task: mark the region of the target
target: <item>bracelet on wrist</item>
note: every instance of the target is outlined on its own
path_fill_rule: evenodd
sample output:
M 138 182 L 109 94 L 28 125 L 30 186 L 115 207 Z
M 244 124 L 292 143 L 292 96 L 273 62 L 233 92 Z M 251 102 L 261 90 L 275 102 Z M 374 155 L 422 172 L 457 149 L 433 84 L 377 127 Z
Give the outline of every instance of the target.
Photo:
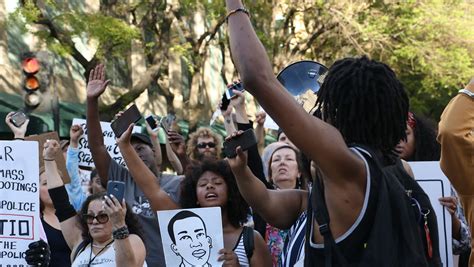
M 117 229 L 113 231 L 113 238 L 116 239 L 124 239 L 128 237 L 129 235 L 129 231 L 127 226 L 123 226 L 123 227 Z
M 44 161 L 55 161 L 55 159 L 43 158 Z
M 474 98 L 474 92 L 472 92 L 466 89 L 462 89 L 457 92 L 463 94 L 464 94 L 472 98 Z
M 15 137 L 14 140 L 26 140 L 23 138 L 19 137 Z
M 247 9 L 243 7 L 239 7 L 241 8 L 237 8 L 232 10 L 228 12 L 225 19 L 226 23 L 228 23 L 228 21 L 229 17 L 239 12 L 243 12 L 244 13 L 249 17 L 250 17 L 250 13 L 249 13 L 248 9 Z

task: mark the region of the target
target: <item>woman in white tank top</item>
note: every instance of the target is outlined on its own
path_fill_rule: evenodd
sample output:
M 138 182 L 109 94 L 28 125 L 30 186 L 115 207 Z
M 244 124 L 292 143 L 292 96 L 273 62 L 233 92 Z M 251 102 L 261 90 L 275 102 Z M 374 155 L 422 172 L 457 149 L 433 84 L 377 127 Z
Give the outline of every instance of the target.
M 93 266 L 98 267 L 120 267 L 139 267 L 146 266 L 145 261 L 146 252 L 137 221 L 130 209 L 126 205 L 123 199 L 121 204 L 114 196 L 103 193 L 93 194 L 86 199 L 78 215 L 68 200 L 68 196 L 58 172 L 54 158 L 56 154 L 60 153 L 59 144 L 53 139 L 46 142 L 43 154 L 45 162 L 45 171 L 47 175 L 48 189 L 56 211 L 64 237 L 72 252 L 71 258 L 72 266 L 79 267 Z

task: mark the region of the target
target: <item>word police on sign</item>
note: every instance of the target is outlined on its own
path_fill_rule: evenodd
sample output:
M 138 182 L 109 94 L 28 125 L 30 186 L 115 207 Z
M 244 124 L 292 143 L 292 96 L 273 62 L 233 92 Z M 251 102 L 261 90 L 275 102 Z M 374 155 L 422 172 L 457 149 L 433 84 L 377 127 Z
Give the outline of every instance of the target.
M 40 227 L 39 206 L 39 155 L 37 142 L 31 141 L 0 141 L 0 251 L 0 267 L 13 266 L 26 266 L 25 259 L 25 253 L 29 243 L 39 239 Z

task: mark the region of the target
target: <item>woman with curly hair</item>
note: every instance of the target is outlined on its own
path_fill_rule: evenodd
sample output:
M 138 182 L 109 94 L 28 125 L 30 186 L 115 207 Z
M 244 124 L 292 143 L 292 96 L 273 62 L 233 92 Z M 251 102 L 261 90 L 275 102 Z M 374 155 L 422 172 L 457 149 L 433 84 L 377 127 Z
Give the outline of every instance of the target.
M 221 208 L 224 241 L 224 249 L 218 252 L 222 255 L 218 259 L 226 266 L 271 266 L 270 256 L 264 241 L 258 232 L 253 231 L 254 249 L 252 254 L 248 255 L 243 242 L 245 229 L 243 225 L 246 221 L 250 211 L 248 206 L 240 194 L 234 177 L 226 161 L 205 161 L 191 165 L 187 168 L 186 175 L 181 185 L 181 198 L 179 204 L 174 202 L 160 187 L 151 171 L 144 167 L 144 162 L 140 159 L 130 143 L 130 136 L 133 127 L 133 123 L 118 140 L 121 152 L 132 175 L 150 202 L 154 211 L 184 208 L 217 207 Z

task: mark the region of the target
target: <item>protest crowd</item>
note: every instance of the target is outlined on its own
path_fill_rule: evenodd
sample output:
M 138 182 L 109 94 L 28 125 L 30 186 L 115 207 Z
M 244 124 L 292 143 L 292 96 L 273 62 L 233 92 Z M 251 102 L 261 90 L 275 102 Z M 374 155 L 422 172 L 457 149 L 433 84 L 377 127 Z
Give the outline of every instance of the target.
M 329 69 L 318 91 L 314 109 L 309 114 L 276 78 L 266 52 L 251 24 L 248 12 L 239 0 L 227 0 L 227 21 L 231 55 L 240 80 L 228 87 L 233 96 L 218 106 L 228 136 L 223 138 L 210 127 L 200 127 L 185 138 L 172 118 L 163 124 L 153 117 L 145 122 L 143 132 L 129 117 L 130 111 L 119 112 L 111 123 L 113 138 L 122 156 L 121 162 L 112 157 L 105 139 L 109 138 L 99 113 L 99 99 L 109 85 L 103 63 L 91 70 L 87 83 L 86 121 L 71 125 L 68 140 L 45 137 L 38 152 L 39 168 L 25 163 L 30 172 L 35 172 L 39 183 L 21 183 L 27 175 L 23 171 L 0 167 L 0 188 L 39 194 L 39 204 L 9 197 L 0 199 L 0 209 L 22 212 L 39 211 L 39 221 L 33 221 L 41 234 L 28 242 L 27 250 L 4 250 L 3 239 L 6 229 L 23 229 L 0 219 L 0 256 L 22 259 L 26 266 L 175 266 L 212 266 L 210 257 L 224 266 L 447 266 L 446 258 L 458 255 L 457 266 L 474 266 L 474 256 L 471 244 L 474 213 L 474 78 L 446 106 L 438 124 L 411 112 L 407 94 L 393 70 L 387 65 L 364 56 L 339 59 Z M 418 181 L 409 162 L 435 161 L 449 181 L 447 194 L 436 196 L 429 195 Z M 15 123 L 13 110 L 3 120 L 13 134 L 12 140 L 2 140 L 0 162 L 14 158 L 14 150 L 36 139 L 25 135 L 29 121 Z M 264 134 L 273 130 L 263 129 L 265 120 L 273 119 L 278 126 L 277 142 L 265 145 Z M 198 210 L 220 208 L 219 231 L 212 227 Z M 266 111 L 248 115 L 245 98 L 249 92 Z M 79 161 L 90 164 L 87 187 L 82 184 L 80 173 L 85 172 Z M 449 222 L 449 251 L 446 255 L 446 238 L 439 217 Z M 166 225 L 159 223 L 158 213 L 174 211 Z M 165 152 L 160 147 L 158 131 L 165 132 Z M 170 256 L 179 256 L 177 265 L 171 265 Z M 172 168 L 165 168 L 164 157 Z M 83 154 L 85 146 L 90 156 Z M 221 235 L 221 243 L 214 238 Z

